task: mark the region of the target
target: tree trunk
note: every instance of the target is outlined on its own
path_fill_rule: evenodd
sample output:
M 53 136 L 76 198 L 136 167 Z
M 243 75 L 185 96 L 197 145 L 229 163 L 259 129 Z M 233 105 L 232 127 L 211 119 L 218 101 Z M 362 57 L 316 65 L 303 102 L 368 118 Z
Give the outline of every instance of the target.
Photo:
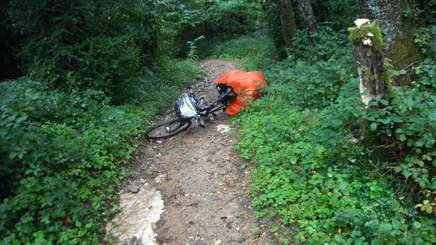
M 290 0 L 278 0 L 279 4 L 280 12 L 280 19 L 282 26 L 283 33 L 285 45 L 285 47 L 289 47 L 288 48 L 292 46 L 292 38 L 294 37 L 296 30 L 296 24 L 294 12 L 292 5 Z
M 360 84 L 361 100 L 366 106 L 377 96 L 385 97 L 388 91 L 389 84 L 389 80 L 384 71 L 384 64 L 382 52 L 382 46 L 383 44 L 381 31 L 378 22 L 376 21 L 370 24 L 365 24 L 357 27 L 349 28 L 350 35 L 353 45 L 353 53 L 357 66 Z
M 383 51 L 386 57 L 390 59 L 392 64 L 395 69 L 400 70 L 408 67 L 415 62 L 420 61 L 422 58 L 418 51 L 417 46 L 414 42 L 414 35 L 416 31 L 416 26 L 413 19 L 413 14 L 406 15 L 407 11 L 412 13 L 411 9 L 415 6 L 416 0 L 356 0 L 356 1 L 360 8 L 364 18 L 378 20 L 379 22 L 385 38 L 385 46 L 383 47 Z
M 312 6 L 310 0 L 299 0 L 298 2 L 298 6 L 300 14 L 303 20 L 304 27 L 308 34 L 311 42 L 314 45 L 318 43 L 318 39 L 312 36 L 316 31 L 316 25 L 315 18 L 313 13 Z

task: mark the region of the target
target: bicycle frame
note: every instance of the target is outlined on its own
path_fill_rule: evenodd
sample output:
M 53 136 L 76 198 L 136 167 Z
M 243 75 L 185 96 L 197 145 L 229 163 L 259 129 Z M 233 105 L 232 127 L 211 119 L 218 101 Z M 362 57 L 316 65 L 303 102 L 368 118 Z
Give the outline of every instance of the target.
M 220 110 L 225 110 L 228 105 L 238 96 L 235 94 L 230 86 L 219 87 L 217 86 L 220 95 L 217 100 L 210 105 L 205 107 L 201 107 L 204 97 L 197 99 L 191 87 L 189 87 L 189 95 L 183 94 L 176 103 L 174 107 L 177 114 L 177 118 L 169 120 L 159 123 L 148 130 L 146 133 L 147 139 L 158 139 L 167 138 L 178 134 L 188 129 L 192 124 L 192 119 L 196 120 L 198 126 L 205 127 L 204 120 L 210 115 Z M 181 101 L 182 97 L 184 99 L 188 96 L 188 101 L 185 100 Z M 186 107 L 187 103 L 190 106 Z M 190 112 L 194 112 L 191 115 Z
M 232 87 L 228 87 L 228 88 L 225 92 L 221 93 L 217 100 L 215 101 L 210 105 L 204 108 L 200 108 L 198 107 L 197 110 L 198 114 L 202 117 L 206 117 L 218 111 L 223 110 L 225 109 L 236 96 L 236 95 L 231 88 Z M 198 105 L 200 105 L 203 98 L 197 99 L 195 98 L 195 94 L 192 89 L 193 88 L 189 87 L 189 96 L 195 100 L 197 104 Z

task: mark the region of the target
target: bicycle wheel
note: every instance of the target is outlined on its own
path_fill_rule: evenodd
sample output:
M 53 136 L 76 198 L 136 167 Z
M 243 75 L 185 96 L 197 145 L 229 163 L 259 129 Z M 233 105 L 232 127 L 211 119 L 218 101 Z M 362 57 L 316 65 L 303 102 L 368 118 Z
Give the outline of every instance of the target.
M 190 127 L 192 123 L 190 119 L 185 121 L 178 119 L 174 119 L 169 121 L 168 121 L 158 124 L 150 129 L 146 132 L 146 137 L 149 139 L 162 139 L 170 137 L 178 134 L 186 130 Z

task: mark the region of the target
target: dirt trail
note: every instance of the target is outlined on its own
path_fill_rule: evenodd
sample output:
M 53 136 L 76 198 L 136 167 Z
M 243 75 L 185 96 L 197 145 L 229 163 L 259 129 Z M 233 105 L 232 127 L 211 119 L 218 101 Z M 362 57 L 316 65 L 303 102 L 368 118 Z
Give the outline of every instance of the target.
M 139 189 L 147 189 L 160 192 L 164 203 L 163 212 L 157 222 L 151 226 L 156 234 L 155 243 L 128 238 L 128 244 L 172 244 L 177 245 L 194 244 L 198 245 L 241 244 L 273 244 L 265 234 L 253 233 L 252 227 L 258 226 L 257 220 L 252 215 L 253 211 L 250 206 L 251 200 L 245 195 L 249 187 L 248 179 L 250 175 L 249 170 L 240 170 L 241 161 L 233 147 L 237 143 L 232 130 L 226 132 L 230 117 L 220 111 L 215 118 L 206 122 L 206 128 L 192 127 L 182 134 L 165 140 L 151 141 L 143 146 L 137 159 L 139 163 L 137 170 L 139 174 L 130 187 L 129 200 L 135 199 L 135 195 L 140 198 L 142 191 L 135 192 Z M 214 83 L 215 79 L 229 70 L 237 68 L 237 62 L 218 60 L 205 60 L 201 62 L 206 72 L 206 79 L 193 87 L 197 95 L 205 95 L 210 102 L 218 96 Z M 143 213 L 142 207 L 135 207 L 137 213 Z M 124 210 L 124 216 L 135 215 Z M 155 209 L 155 205 L 150 204 L 149 210 Z

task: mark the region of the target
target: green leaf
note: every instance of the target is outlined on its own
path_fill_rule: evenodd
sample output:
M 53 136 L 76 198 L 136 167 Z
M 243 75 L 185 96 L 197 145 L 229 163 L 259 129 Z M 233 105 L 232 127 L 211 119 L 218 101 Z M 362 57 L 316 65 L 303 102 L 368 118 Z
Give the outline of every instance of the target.
M 280 229 L 278 228 L 280 227 L 276 226 L 272 228 L 271 227 L 270 232 L 272 232 L 273 233 L 278 231 Z
M 392 225 L 389 223 L 384 223 L 386 224 L 381 224 L 380 227 L 382 230 L 388 231 L 392 230 Z
M 337 234 L 334 236 L 334 237 L 336 241 L 340 243 L 344 243 L 345 241 L 342 237 Z
M 422 147 L 424 144 L 425 143 L 423 139 L 421 138 L 422 139 L 418 139 L 415 143 L 416 146 L 418 147 Z
M 404 132 L 403 129 L 399 128 L 398 127 L 395 131 L 395 133 L 400 134 Z
M 401 134 L 400 137 L 400 141 L 406 141 L 407 139 L 407 138 L 405 134 Z
M 373 122 L 373 123 L 370 124 L 370 130 L 373 132 L 377 130 L 377 124 Z

